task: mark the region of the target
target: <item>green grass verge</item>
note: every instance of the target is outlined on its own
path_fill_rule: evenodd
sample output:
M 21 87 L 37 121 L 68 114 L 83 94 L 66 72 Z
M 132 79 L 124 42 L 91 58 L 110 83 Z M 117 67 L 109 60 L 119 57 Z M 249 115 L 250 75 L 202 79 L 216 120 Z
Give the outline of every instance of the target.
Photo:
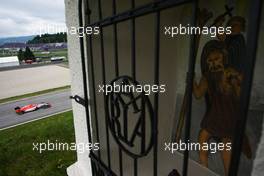
M 10 102 L 8 101 L 13 101 L 29 97 L 31 97 L 44 94 L 52 92 L 61 90 L 68 89 L 70 88 L 69 84 L 68 86 L 65 86 L 56 88 L 48 89 L 41 91 L 36 92 L 22 95 L 12 97 L 1 99 L 0 100 L 0 104 L 3 103 Z
M 66 168 L 77 160 L 75 151 L 44 151 L 41 155 L 38 151 L 33 151 L 33 143 L 40 142 L 47 142 L 47 140 L 54 142 L 56 141 L 69 143 L 75 142 L 74 132 L 72 111 L 67 112 L 44 119 L 30 123 L 12 128 L 0 131 L 0 176 L 5 176 L 66 176 Z

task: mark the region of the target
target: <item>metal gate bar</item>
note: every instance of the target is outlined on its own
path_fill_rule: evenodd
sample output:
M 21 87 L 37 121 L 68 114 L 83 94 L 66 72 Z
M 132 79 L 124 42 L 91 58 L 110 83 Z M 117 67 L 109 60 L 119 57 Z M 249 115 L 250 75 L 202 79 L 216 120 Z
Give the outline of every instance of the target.
M 90 153 L 90 157 L 95 164 L 97 164 L 104 173 L 105 174 L 107 175 L 105 176 L 117 176 L 113 171 L 108 168 L 109 167 L 105 165 L 104 162 L 100 161 L 102 160 L 100 159 L 92 152 Z M 98 173 L 94 174 L 97 175 L 97 174 Z M 102 176 L 101 174 L 100 176 Z
M 119 64 L 118 57 L 119 59 L 118 54 L 118 47 L 117 30 L 117 24 L 115 24 L 117 23 L 113 24 L 113 28 L 114 44 L 114 52 L 115 68 L 115 76 L 118 77 L 119 75 Z M 119 172 L 120 176 L 123 176 L 123 155 L 122 150 L 120 146 L 118 146 L 119 163 Z M 116 15 L 116 0 L 112 0 L 112 6 L 113 16 Z
M 244 78 L 242 82 L 241 91 L 240 102 L 241 122 L 237 123 L 233 141 L 232 146 L 233 150 L 232 151 L 231 164 L 229 170 L 229 176 L 234 176 L 238 174 L 240 158 L 246 126 L 249 106 L 250 100 L 250 95 L 252 86 L 254 70 L 255 63 L 258 43 L 258 37 L 261 19 L 261 12 L 263 0 L 255 0 L 251 1 L 251 5 L 249 13 L 249 22 L 247 36 L 247 53 L 246 55 L 247 59 L 245 59 L 246 63 L 246 67 L 244 73 Z
M 167 9 L 184 4 L 192 2 L 194 0 L 158 0 L 153 2 L 152 2 L 142 6 L 134 8 L 133 10 L 129 10 L 118 14 L 114 16 L 99 20 L 98 22 L 95 22 L 89 25 L 90 26 L 92 27 L 97 26 L 105 27 L 106 26 L 111 25 L 114 23 L 118 23 L 129 19 L 138 17 L 152 13 L 156 12 L 159 10 Z
M 105 64 L 104 46 L 104 36 L 103 29 L 100 25 L 100 37 L 101 53 L 102 71 L 102 81 L 103 85 L 106 85 L 106 81 Z M 111 156 L 110 151 L 109 134 L 108 123 L 107 119 L 106 117 L 105 121 L 106 136 L 107 148 L 107 160 L 109 169 L 111 170 Z M 99 20 L 103 19 L 102 18 L 102 13 L 101 0 L 98 0 L 98 6 Z M 107 105 L 106 101 L 106 97 L 104 95 L 104 107 L 108 106 Z M 105 110 L 105 117 L 108 115 Z
M 136 43 L 135 39 L 136 35 L 135 37 L 135 18 L 132 17 L 131 20 L 131 75 L 134 80 L 136 80 L 136 54 L 135 41 Z M 134 158 L 134 176 L 137 176 L 138 174 L 138 163 L 137 158 Z M 131 0 L 131 10 L 134 10 L 135 6 L 135 0 Z
M 136 55 L 135 40 L 135 19 L 136 18 L 132 17 L 131 22 L 131 61 L 132 59 L 131 64 L 131 69 L 132 73 L 131 74 L 133 79 L 136 80 Z M 135 0 L 131 0 L 131 10 L 134 10 L 135 6 Z
M 89 69 L 88 70 L 91 75 L 91 80 L 92 84 L 90 86 L 92 90 L 92 94 L 89 95 L 94 98 L 92 98 L 94 107 L 95 125 L 96 139 L 96 143 L 97 141 L 100 145 L 99 129 L 98 122 L 97 103 L 95 95 L 96 95 L 95 86 L 95 82 L 94 65 L 93 50 L 92 39 L 92 35 L 90 35 L 86 37 L 86 40 L 88 44 L 87 49 L 87 54 L 90 59 L 87 61 Z M 91 18 L 91 14 L 89 1 L 85 0 L 84 1 L 85 12 L 85 17 L 84 22 L 85 20 L 85 26 L 87 26 L 90 24 Z M 101 159 L 101 157 L 100 148 L 97 152 L 98 154 L 98 158 Z M 88 62 L 89 60 L 90 62 L 90 63 Z
M 196 45 L 196 39 L 195 34 L 192 34 L 190 37 L 190 45 L 188 67 L 188 71 L 186 77 L 187 77 L 186 84 L 186 102 L 187 100 L 186 107 L 186 112 L 185 127 L 184 140 L 185 144 L 189 143 L 190 137 L 191 120 L 192 114 L 191 116 L 192 110 L 192 102 L 193 82 L 195 69 L 196 57 L 195 47 Z M 194 0 L 192 6 L 193 13 L 192 18 L 191 26 L 196 26 L 197 21 L 198 5 L 198 0 Z M 187 176 L 188 174 L 188 168 L 189 154 L 189 150 L 185 150 L 184 153 L 184 158 L 183 165 L 182 176 Z
M 80 46 L 80 50 L 82 67 L 83 85 L 84 99 L 85 106 L 86 119 L 88 135 L 88 142 L 91 143 L 92 143 L 91 128 L 89 112 L 88 101 L 87 83 L 86 68 L 85 58 L 84 45 L 84 39 L 85 38 L 81 37 L 79 39 Z M 79 19 L 78 19 L 80 27 L 81 26 L 83 26 L 83 10 L 82 6 L 83 4 L 82 0 L 79 0 L 78 3 L 78 15 Z M 94 170 L 92 168 L 92 174 L 94 175 Z M 91 169 L 92 167 L 93 168 L 92 164 L 91 165 Z
M 154 172 L 154 176 L 158 176 L 158 165 L 157 167 L 158 161 L 158 120 L 158 116 L 159 98 L 159 94 L 157 91 L 154 95 L 154 106 L 153 104 L 154 114 L 153 122 L 154 128 L 154 141 L 153 152 L 154 158 L 153 162 Z M 155 47 L 154 54 L 155 52 L 154 61 L 154 85 L 159 85 L 159 70 L 160 52 L 160 13 L 159 9 L 156 13 L 155 22 Z
M 118 77 L 119 75 L 119 71 L 118 56 L 118 47 L 117 32 L 117 25 L 115 22 L 113 25 L 114 30 L 113 28 L 114 42 L 114 51 L 115 67 L 115 76 Z M 112 0 L 113 2 L 112 8 L 113 14 L 113 16 L 116 15 L 116 0 Z

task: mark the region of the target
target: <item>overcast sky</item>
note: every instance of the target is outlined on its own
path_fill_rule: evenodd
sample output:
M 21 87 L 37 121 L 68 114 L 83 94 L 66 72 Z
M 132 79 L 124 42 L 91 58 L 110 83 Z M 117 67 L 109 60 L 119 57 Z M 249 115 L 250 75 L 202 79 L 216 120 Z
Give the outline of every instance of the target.
M 15 36 L 33 35 L 38 34 L 40 30 L 45 31 L 51 30 L 55 27 L 59 29 L 65 27 L 65 13 L 64 0 L 0 0 L 0 38 L 4 37 Z

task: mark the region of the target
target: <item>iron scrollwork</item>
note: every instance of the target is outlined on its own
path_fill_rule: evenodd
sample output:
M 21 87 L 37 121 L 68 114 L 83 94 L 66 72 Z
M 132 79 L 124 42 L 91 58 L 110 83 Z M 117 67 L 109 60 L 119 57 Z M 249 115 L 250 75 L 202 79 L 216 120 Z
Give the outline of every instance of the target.
M 107 104 L 106 102 L 106 115 L 108 123 L 108 126 L 115 140 L 119 146 L 124 151 L 133 158 L 137 158 L 141 157 L 146 156 L 151 149 L 153 145 L 153 138 L 155 134 L 153 128 L 153 110 L 152 105 L 149 98 L 144 91 L 140 92 L 112 91 L 106 95 Z M 140 84 L 132 78 L 128 76 L 121 76 L 110 82 L 110 86 L 114 87 L 114 85 L 125 86 L 132 86 L 136 87 Z M 136 142 L 136 138 L 138 138 L 140 142 Z M 137 122 L 132 124 L 131 121 Z M 145 132 L 149 129 L 149 133 Z

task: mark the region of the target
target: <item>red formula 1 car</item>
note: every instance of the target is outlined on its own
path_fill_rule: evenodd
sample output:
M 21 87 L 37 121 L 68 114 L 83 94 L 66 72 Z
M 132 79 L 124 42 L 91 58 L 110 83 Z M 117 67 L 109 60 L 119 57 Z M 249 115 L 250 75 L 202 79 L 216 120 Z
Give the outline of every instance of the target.
M 39 109 L 44 109 L 49 108 L 52 106 L 48 103 L 42 102 L 38 104 L 31 104 L 21 107 L 16 107 L 14 108 L 16 113 L 19 114 L 23 114 L 29 112 L 35 111 Z

